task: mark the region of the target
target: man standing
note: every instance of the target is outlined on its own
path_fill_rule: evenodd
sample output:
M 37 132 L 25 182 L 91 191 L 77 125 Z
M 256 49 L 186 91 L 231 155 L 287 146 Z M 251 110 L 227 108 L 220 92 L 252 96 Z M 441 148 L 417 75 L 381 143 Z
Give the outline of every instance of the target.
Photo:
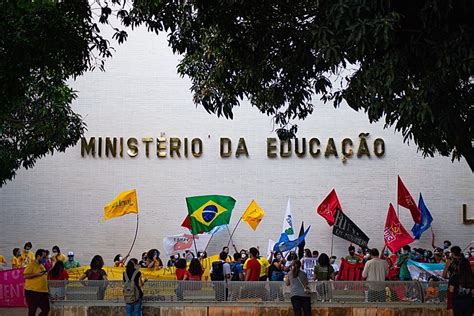
M 245 281 L 259 281 L 260 274 L 261 270 L 261 266 L 258 260 L 257 261 L 258 256 L 258 252 L 257 248 L 253 247 L 249 249 L 250 257 L 247 261 L 245 267 L 244 266 L 245 272 Z
M 226 285 L 227 281 L 231 278 L 231 271 L 229 263 L 226 262 L 228 255 L 226 252 L 222 251 L 219 256 L 219 261 L 213 262 L 210 271 L 211 281 L 218 281 L 214 283 L 215 295 L 216 300 L 219 301 L 227 300 L 228 296 L 228 289 Z
M 402 252 L 401 253 L 398 257 L 397 264 L 400 268 L 400 276 L 399 274 L 400 281 L 410 281 L 411 279 L 411 275 L 409 271 L 407 266 L 408 264 L 408 260 L 412 259 L 413 257 L 411 253 L 411 248 L 408 244 L 402 248 Z
M 64 262 L 64 266 L 66 270 L 74 268 L 76 268 L 80 267 L 80 263 L 76 260 L 74 258 L 74 252 L 70 251 L 68 253 L 68 260 Z
M 25 291 L 25 296 L 28 307 L 28 316 L 35 316 L 37 308 L 41 310 L 40 316 L 44 316 L 48 315 L 50 309 L 47 279 L 47 271 L 44 266 L 46 259 L 46 252 L 42 249 L 38 249 L 35 255 L 35 259 L 28 264 L 24 271 L 24 275 L 25 283 L 24 287 Z
M 369 282 L 369 289 L 368 298 L 369 302 L 385 302 L 385 287 L 384 282 L 388 272 L 388 267 L 387 262 L 383 259 L 379 259 L 379 251 L 375 248 L 369 250 L 369 259 L 365 265 L 363 270 L 362 275 Z
M 351 245 L 351 246 L 348 247 L 349 255 L 345 257 L 345 260 L 350 264 L 355 264 L 359 262 L 362 262 L 362 258 L 359 256 L 355 255 L 355 247 Z

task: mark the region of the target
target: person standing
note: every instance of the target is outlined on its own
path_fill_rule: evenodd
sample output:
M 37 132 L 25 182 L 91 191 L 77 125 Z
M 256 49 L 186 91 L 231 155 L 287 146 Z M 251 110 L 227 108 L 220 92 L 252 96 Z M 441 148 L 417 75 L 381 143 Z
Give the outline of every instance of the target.
M 61 261 L 65 262 L 66 261 L 66 257 L 62 252 L 61 254 L 60 248 L 56 245 L 52 247 L 52 251 L 51 262 L 53 267 L 57 261 Z
M 345 257 L 345 260 L 350 264 L 355 264 L 361 262 L 362 262 L 362 258 L 359 256 L 355 254 L 355 247 L 351 245 L 348 248 L 349 255 Z
M 311 316 L 311 301 L 310 296 L 305 290 L 309 283 L 308 281 L 307 274 L 303 271 L 301 271 L 301 263 L 298 259 L 293 260 L 292 268 L 285 278 L 285 284 L 290 287 L 290 291 L 291 301 L 293 309 L 295 316 L 301 316 L 302 314 L 301 310 L 305 316 Z
M 13 256 L 11 260 L 12 269 L 18 269 L 24 266 L 22 264 L 21 253 L 20 248 L 14 248 L 13 251 Z
M 472 295 L 474 286 L 474 280 L 470 266 L 469 261 L 463 257 L 459 261 L 459 263 L 450 278 L 448 284 L 448 309 L 453 309 L 454 316 L 472 316 L 473 312 L 473 299 Z
M 388 273 L 388 266 L 387 262 L 383 259 L 379 259 L 379 252 L 377 248 L 373 248 L 369 250 L 369 256 L 368 260 L 363 269 L 362 276 L 369 282 L 368 301 L 371 302 L 385 302 L 385 285 L 381 282 L 385 281 L 386 277 Z
M 55 264 L 51 270 L 49 270 L 47 279 L 54 282 L 49 282 L 50 296 L 52 300 L 64 300 L 65 296 L 66 282 L 69 278 L 68 272 L 65 270 L 63 261 L 57 260 Z
M 7 266 L 7 262 L 4 256 L 2 255 L 0 255 L 0 270 L 4 270 L 2 269 Z
M 126 302 L 126 316 L 142 316 L 142 309 L 143 293 L 142 288 L 146 280 L 143 280 L 141 273 L 139 270 L 140 266 L 138 260 L 135 258 L 131 258 L 127 263 L 126 270 L 123 274 L 123 279 L 126 288 L 128 282 L 135 286 L 136 291 L 134 296 L 136 295 L 139 297 L 133 297 L 134 302 Z
M 25 267 L 31 262 L 35 260 L 35 256 L 32 251 L 32 244 L 31 242 L 27 242 L 26 244 L 25 242 L 24 248 L 21 254 L 21 260 L 23 267 Z
M 249 253 L 250 255 L 244 266 L 245 277 L 245 281 L 258 281 L 259 279 L 260 274 L 261 266 L 258 260 L 257 259 L 258 255 L 258 251 L 257 248 L 253 247 L 249 249 Z
M 25 281 L 24 287 L 25 291 L 25 297 L 28 307 L 28 316 L 35 316 L 38 308 L 41 310 L 39 316 L 47 316 L 50 309 L 48 289 L 47 278 L 47 271 L 44 266 L 46 254 L 43 249 L 38 249 L 35 254 L 35 259 L 29 262 L 23 273 Z
M 268 278 L 268 270 L 270 266 L 270 264 L 268 260 L 263 256 L 259 255 L 261 254 L 259 252 L 258 255 L 257 259 L 259 262 L 261 267 L 260 271 L 259 280 L 262 281 L 266 281 Z
M 76 268 L 80 267 L 80 263 L 76 260 L 74 258 L 74 252 L 70 251 L 68 253 L 68 260 L 64 262 L 64 266 L 67 270 L 69 269 Z
M 103 300 L 105 296 L 105 292 L 107 284 L 108 277 L 106 272 L 103 268 L 104 262 L 103 258 L 99 255 L 95 255 L 92 259 L 90 265 L 90 269 L 86 270 L 84 273 L 79 279 L 81 281 L 87 278 L 90 281 L 105 281 L 103 282 L 93 282 L 89 285 L 94 286 L 99 286 L 98 299 Z
M 450 248 L 451 252 L 451 256 L 446 262 L 442 275 L 443 278 L 448 279 L 458 271 L 459 265 L 461 258 L 463 258 L 463 254 L 461 248 L 458 246 L 454 246 Z
M 400 273 L 399 277 L 400 281 L 410 281 L 411 279 L 411 275 L 408 269 L 408 260 L 412 259 L 411 248 L 408 244 L 402 248 L 402 251 L 398 257 L 397 264 L 400 268 Z
M 222 251 L 219 255 L 219 261 L 213 262 L 210 271 L 211 281 L 218 281 L 214 285 L 216 301 L 220 301 L 227 300 L 228 296 L 228 289 L 226 285 L 227 281 L 231 278 L 230 264 L 226 262 L 228 255 L 226 252 Z

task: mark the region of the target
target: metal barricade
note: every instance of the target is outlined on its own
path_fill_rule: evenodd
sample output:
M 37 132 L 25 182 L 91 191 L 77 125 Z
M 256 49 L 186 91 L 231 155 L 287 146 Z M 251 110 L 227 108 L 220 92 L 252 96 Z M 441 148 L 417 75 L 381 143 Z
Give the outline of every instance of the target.
M 232 302 L 238 304 L 238 302 L 290 302 L 290 288 L 280 281 L 257 281 L 253 282 L 235 281 L 172 281 L 150 280 L 142 288 L 144 302 Z M 432 304 L 444 303 L 446 300 L 447 282 L 423 283 L 416 281 L 393 281 L 377 282 L 355 281 L 325 281 L 323 282 L 310 282 L 311 296 L 314 303 L 323 302 L 327 304 L 336 303 L 363 303 L 367 305 L 380 303 L 407 304 L 427 303 Z M 50 300 L 54 302 L 101 301 L 123 303 L 123 281 L 83 281 L 49 281 Z

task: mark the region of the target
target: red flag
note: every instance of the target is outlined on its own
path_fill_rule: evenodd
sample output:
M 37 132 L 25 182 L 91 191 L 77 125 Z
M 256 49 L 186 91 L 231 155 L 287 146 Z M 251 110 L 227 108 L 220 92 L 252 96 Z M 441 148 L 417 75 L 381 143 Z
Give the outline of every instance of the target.
M 335 189 L 333 189 L 317 208 L 317 213 L 327 220 L 327 223 L 331 226 L 333 225 L 335 221 L 336 211 L 338 209 L 342 211 L 342 208 L 339 202 Z
M 187 215 L 182 224 L 181 225 L 181 226 L 189 229 L 190 230 L 192 229 L 190 221 L 189 215 Z
M 406 208 L 410 210 L 414 222 L 420 224 L 421 222 L 421 213 L 418 207 L 413 199 L 411 195 L 403 183 L 399 175 L 398 178 L 398 204 L 401 206 Z
M 394 253 L 404 246 L 409 244 L 414 241 L 413 237 L 410 235 L 402 225 L 397 217 L 394 209 L 392 204 L 390 203 L 386 220 L 384 234 L 384 240 L 387 247 L 392 253 Z

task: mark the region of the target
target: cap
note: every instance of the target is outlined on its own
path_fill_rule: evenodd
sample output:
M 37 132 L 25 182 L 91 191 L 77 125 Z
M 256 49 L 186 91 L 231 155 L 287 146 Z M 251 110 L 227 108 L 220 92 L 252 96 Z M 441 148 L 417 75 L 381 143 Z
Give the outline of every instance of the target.
M 69 251 L 68 254 L 68 256 L 74 256 L 74 252 L 73 251 Z

